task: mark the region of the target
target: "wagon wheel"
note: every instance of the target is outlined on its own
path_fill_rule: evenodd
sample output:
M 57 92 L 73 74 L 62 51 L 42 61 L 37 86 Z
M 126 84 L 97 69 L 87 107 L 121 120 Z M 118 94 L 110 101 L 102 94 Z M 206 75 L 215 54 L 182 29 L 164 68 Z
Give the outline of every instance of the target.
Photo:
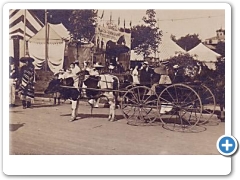
M 169 130 L 183 132 L 197 132 L 202 131 L 201 128 L 196 126 L 200 119 L 202 114 L 202 103 L 200 97 L 195 90 L 188 86 L 183 84 L 174 84 L 169 86 L 168 86 L 161 92 L 159 96 L 159 100 L 161 103 L 160 115 L 160 119 L 163 123 L 163 127 Z
M 204 124 L 209 123 L 215 111 L 216 106 L 216 102 L 214 94 L 212 92 L 206 85 L 202 84 L 201 85 L 201 86 L 196 89 L 198 90 L 196 90 L 200 97 L 201 98 L 203 110 L 202 111 L 202 116 L 199 122 L 199 124 Z
M 158 97 L 156 93 L 154 91 L 147 87 L 143 86 L 135 86 L 127 91 L 123 96 L 123 101 L 121 102 L 121 106 L 122 112 L 125 118 L 128 122 L 128 124 L 135 125 L 145 125 L 154 122 L 159 115 L 158 108 L 160 103 L 158 101 Z

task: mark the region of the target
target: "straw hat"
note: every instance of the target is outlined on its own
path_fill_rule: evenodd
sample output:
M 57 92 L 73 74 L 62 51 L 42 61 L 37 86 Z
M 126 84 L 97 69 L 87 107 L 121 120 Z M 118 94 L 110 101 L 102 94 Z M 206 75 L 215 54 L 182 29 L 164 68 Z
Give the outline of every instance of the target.
M 59 72 L 60 73 L 64 73 L 65 72 L 64 69 L 60 69 Z
M 102 68 L 105 67 L 99 64 L 94 64 L 95 65 L 92 67 L 96 68 Z
M 175 69 L 179 68 L 179 64 L 178 66 L 177 64 L 172 67 Z
M 34 62 L 34 59 L 30 57 L 23 57 L 20 59 L 21 60 L 19 61 L 24 63 L 28 61 L 29 62 Z

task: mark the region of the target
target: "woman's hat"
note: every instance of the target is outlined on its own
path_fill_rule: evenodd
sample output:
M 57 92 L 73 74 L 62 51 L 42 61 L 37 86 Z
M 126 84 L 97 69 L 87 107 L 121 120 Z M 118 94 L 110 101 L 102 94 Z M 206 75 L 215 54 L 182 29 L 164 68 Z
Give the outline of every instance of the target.
M 23 57 L 20 59 L 21 60 L 19 61 L 24 63 L 28 61 L 29 62 L 34 62 L 34 59 L 30 57 Z
M 60 69 L 59 72 L 60 73 L 64 73 L 65 72 L 64 69 Z
M 111 63 L 108 68 L 111 70 L 115 69 L 114 68 L 114 67 Z
M 175 69 L 179 68 L 179 65 L 177 64 L 172 67 Z
M 79 64 L 79 60 L 75 60 L 74 62 L 75 64 Z
M 102 68 L 105 67 L 99 64 L 94 64 L 94 66 L 92 67 L 98 68 Z

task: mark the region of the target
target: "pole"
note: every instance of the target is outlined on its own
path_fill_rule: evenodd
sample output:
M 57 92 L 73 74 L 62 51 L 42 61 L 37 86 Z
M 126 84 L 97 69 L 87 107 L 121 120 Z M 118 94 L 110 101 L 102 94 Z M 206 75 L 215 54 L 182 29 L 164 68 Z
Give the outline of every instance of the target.
M 24 44 L 23 49 L 24 55 L 23 53 L 24 58 L 26 54 L 26 8 L 24 11 Z
M 79 52 L 78 51 L 79 39 L 77 39 L 77 55 L 76 59 L 78 60 L 79 54 L 78 55 Z
M 47 71 L 47 66 L 48 68 L 47 62 L 48 53 L 47 55 L 48 48 L 47 45 L 48 39 L 47 41 L 48 36 L 47 38 L 48 31 L 47 16 L 47 11 L 45 8 L 45 71 Z

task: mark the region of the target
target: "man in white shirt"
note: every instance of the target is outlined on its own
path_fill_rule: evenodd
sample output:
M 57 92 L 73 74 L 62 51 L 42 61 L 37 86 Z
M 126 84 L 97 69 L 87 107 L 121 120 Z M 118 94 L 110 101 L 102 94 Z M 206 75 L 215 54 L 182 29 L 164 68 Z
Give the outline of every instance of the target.
M 79 77 L 78 76 L 81 70 L 80 71 L 79 62 L 78 60 L 74 60 L 76 61 L 70 65 L 74 64 L 75 65 L 71 67 L 72 72 L 73 76 L 74 84 L 73 86 L 76 88 L 78 88 L 79 84 Z

